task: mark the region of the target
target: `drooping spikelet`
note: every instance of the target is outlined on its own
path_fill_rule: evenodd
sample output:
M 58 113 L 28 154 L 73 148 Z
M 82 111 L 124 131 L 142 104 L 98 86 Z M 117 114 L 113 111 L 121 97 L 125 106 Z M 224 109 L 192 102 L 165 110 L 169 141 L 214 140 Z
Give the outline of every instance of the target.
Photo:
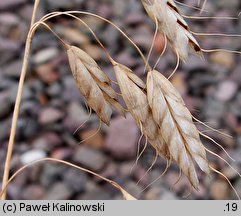
M 111 86 L 111 82 L 107 75 L 103 72 L 94 60 L 85 52 L 79 48 L 74 46 L 68 46 L 67 53 L 71 70 L 74 78 L 81 93 L 85 98 L 89 107 L 93 109 L 102 121 L 108 125 L 109 125 L 110 119 L 112 112 L 111 105 L 117 109 L 124 113 L 124 110 L 117 100 L 117 95 Z
M 147 79 L 147 96 L 149 105 L 150 105 L 154 120 L 159 126 L 161 131 L 161 135 L 168 147 L 171 156 L 177 163 L 182 171 L 189 179 L 193 187 L 197 189 L 198 185 L 198 180 L 195 169 L 193 160 L 198 164 L 202 171 L 208 174 L 209 172 L 209 167 L 206 155 L 205 149 L 200 140 L 199 133 L 192 120 L 191 114 L 185 105 L 180 94 L 173 86 L 170 81 L 157 71 L 153 70 L 148 72 Z
M 148 14 L 154 21 L 157 20 L 160 32 L 167 38 L 174 51 L 178 54 L 181 59 L 185 61 L 187 60 L 189 48 L 194 54 L 201 55 L 201 49 L 198 43 L 194 37 L 191 33 L 189 28 L 186 22 L 180 14 L 178 9 L 176 5 L 173 0 L 141 0 L 144 6 L 144 7 Z
M 168 150 L 166 145 L 160 134 L 159 128 L 155 121 L 154 121 L 150 107 L 149 108 L 146 92 L 146 87 L 145 83 L 128 68 L 123 65 L 117 63 L 114 67 L 116 77 L 124 100 L 129 111 L 132 115 L 142 132 L 149 142 L 155 149 L 159 155 L 167 159 L 170 159 Z

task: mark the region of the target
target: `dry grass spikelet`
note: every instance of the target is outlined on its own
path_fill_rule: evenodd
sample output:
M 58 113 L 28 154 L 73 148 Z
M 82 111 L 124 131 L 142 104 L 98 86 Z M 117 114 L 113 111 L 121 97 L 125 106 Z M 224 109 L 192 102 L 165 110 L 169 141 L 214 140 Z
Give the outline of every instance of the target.
M 150 107 L 149 108 L 146 92 L 146 87 L 145 83 L 128 68 L 126 66 L 116 63 L 114 66 L 115 74 L 124 100 L 129 112 L 131 113 L 141 131 L 148 140 L 150 144 L 154 147 L 158 154 L 169 160 L 169 153 L 164 141 L 160 135 L 159 127 L 154 120 L 152 114 Z
M 124 113 L 123 107 L 118 103 L 117 98 L 117 93 L 113 89 L 111 85 L 111 81 L 108 77 L 100 68 L 93 58 L 91 57 L 85 52 L 79 48 L 74 46 L 68 46 L 67 53 L 71 70 L 74 78 L 81 93 L 85 98 L 89 107 L 93 109 L 102 121 L 108 125 L 109 125 L 112 112 L 111 105 L 120 111 Z
M 190 111 L 186 107 L 179 92 L 174 88 L 170 81 L 157 71 L 153 70 L 148 72 L 147 79 L 147 94 L 148 102 L 151 108 L 153 115 L 154 120 L 159 126 L 161 131 L 161 135 L 168 147 L 171 156 L 177 163 L 182 171 L 188 178 L 194 188 L 198 189 L 198 180 L 195 169 L 194 162 L 195 160 L 201 170 L 208 174 L 210 170 L 208 162 L 206 156 L 206 152 L 204 147 L 201 141 L 199 136 L 199 132 L 193 122 L 192 117 Z
M 173 49 L 182 60 L 185 61 L 187 60 L 189 50 L 198 55 L 202 55 L 201 49 L 197 41 L 191 33 L 188 25 L 181 15 L 174 1 L 172 0 L 141 0 L 145 9 L 150 17 L 156 22 L 158 22 L 159 30 L 168 40 Z

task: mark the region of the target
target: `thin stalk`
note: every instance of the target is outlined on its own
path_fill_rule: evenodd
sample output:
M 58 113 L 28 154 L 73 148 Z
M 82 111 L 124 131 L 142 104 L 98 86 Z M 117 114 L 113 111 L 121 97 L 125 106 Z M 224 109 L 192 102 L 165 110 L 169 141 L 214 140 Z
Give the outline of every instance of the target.
M 32 27 L 34 24 L 36 20 L 37 12 L 39 6 L 40 0 L 35 0 L 33 11 L 31 21 L 30 27 Z
M 52 162 L 56 162 L 61 163 L 66 165 L 77 169 L 88 173 L 93 175 L 111 184 L 123 194 L 124 199 L 129 200 L 136 200 L 135 198 L 122 188 L 119 184 L 114 181 L 113 181 L 90 170 L 76 165 L 66 161 L 53 158 L 43 158 L 38 160 L 37 160 L 30 163 L 22 167 L 15 172 L 7 182 L 6 186 L 5 186 L 0 193 L 0 195 L 6 192 L 6 187 L 15 177 L 27 168 L 35 164 L 46 161 Z
M 17 122 L 19 114 L 20 107 L 22 95 L 24 82 L 27 70 L 28 60 L 29 62 L 30 49 L 34 33 L 35 32 L 30 30 L 27 37 L 25 48 L 24 58 L 19 82 L 17 95 L 15 103 L 12 121 L 10 135 L 5 163 L 3 178 L 2 183 L 2 188 L 5 188 L 7 184 L 9 178 L 10 166 L 14 144 L 16 132 L 17 124 Z M 39 0 L 35 0 L 35 1 L 31 22 L 31 26 L 29 27 L 32 27 L 35 22 L 37 11 L 39 4 Z M 5 200 L 6 198 L 6 191 L 4 191 L 1 196 L 1 200 Z

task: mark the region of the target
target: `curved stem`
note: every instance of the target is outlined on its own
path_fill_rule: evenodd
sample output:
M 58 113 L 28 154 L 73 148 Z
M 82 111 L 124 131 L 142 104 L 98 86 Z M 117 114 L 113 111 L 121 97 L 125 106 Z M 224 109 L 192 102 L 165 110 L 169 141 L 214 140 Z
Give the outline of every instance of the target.
M 16 132 L 17 124 L 17 122 L 19 114 L 20 107 L 22 95 L 24 82 L 27 70 L 28 61 L 29 61 L 30 50 L 33 34 L 34 36 L 34 31 L 30 30 L 27 37 L 25 48 L 24 58 L 19 82 L 17 95 L 15 103 L 12 121 L 10 135 L 5 163 L 3 178 L 2 183 L 2 188 L 5 188 L 7 184 L 9 178 L 10 166 L 14 144 Z M 35 21 L 38 7 L 39 3 L 40 0 L 35 0 L 35 1 L 31 22 L 31 27 L 32 27 Z M 1 200 L 5 200 L 6 198 L 6 191 L 4 191 L 1 196 Z
M 109 20 L 103 17 L 96 14 L 90 13 L 91 12 L 79 11 L 68 11 L 64 12 L 56 12 L 50 13 L 44 16 L 44 17 L 40 20 L 45 21 L 51 18 L 62 15 L 78 14 L 82 14 L 92 16 L 102 20 L 110 24 L 116 28 L 130 43 L 134 46 L 140 55 L 144 62 L 144 63 L 148 65 L 148 69 L 152 69 L 151 68 L 148 63 L 144 55 L 138 46 L 131 40 L 129 36 L 115 24 Z
M 14 178 L 24 170 L 30 166 L 38 163 L 46 161 L 55 162 L 61 163 L 66 165 L 77 169 L 88 173 L 93 175 L 111 184 L 112 185 L 122 193 L 124 198 L 127 200 L 135 200 L 135 198 L 126 191 L 117 183 L 103 176 L 88 169 L 86 169 L 84 168 L 71 163 L 63 160 L 52 158 L 43 158 L 38 160 L 37 160 L 25 165 L 16 171 L 7 182 L 6 186 L 4 188 L 3 186 L 1 193 L 0 191 L 0 195 L 4 194 L 6 191 L 6 187 Z
M 57 39 L 60 40 L 60 41 L 65 48 L 67 49 L 69 46 L 64 40 L 60 37 L 59 36 L 55 31 L 53 31 L 51 27 L 44 22 L 40 21 L 38 22 L 36 22 L 33 27 L 33 28 L 30 29 L 32 30 L 36 28 L 40 25 L 42 25 L 46 27 L 54 36 L 56 36 Z
M 50 16 L 46 17 L 48 18 L 43 19 L 44 22 L 47 21 L 47 20 L 59 15 L 63 15 L 63 14 L 74 18 L 81 22 L 84 26 L 85 24 L 86 29 L 87 27 L 88 29 L 92 34 L 101 47 L 104 51 L 111 62 L 113 60 L 111 56 L 103 44 L 99 39 L 95 33 L 89 26 L 88 24 L 78 17 L 74 15 L 68 13 L 62 12 L 60 13 L 62 14 L 54 14 Z

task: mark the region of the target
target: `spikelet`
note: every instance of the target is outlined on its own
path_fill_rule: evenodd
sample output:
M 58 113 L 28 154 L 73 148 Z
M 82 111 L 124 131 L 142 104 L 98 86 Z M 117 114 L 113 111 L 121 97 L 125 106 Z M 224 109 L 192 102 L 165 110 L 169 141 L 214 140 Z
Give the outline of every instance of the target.
M 145 9 L 150 17 L 155 21 L 157 19 L 159 30 L 162 34 L 166 36 L 169 42 L 173 49 L 179 56 L 183 61 L 187 61 L 189 49 L 196 54 L 200 56 L 202 55 L 201 49 L 198 43 L 194 37 L 191 33 L 189 28 L 186 22 L 180 14 L 178 9 L 176 5 L 173 0 L 141 0 Z
M 103 72 L 94 60 L 85 52 L 79 48 L 74 46 L 68 46 L 67 53 L 71 70 L 74 78 L 81 93 L 85 98 L 88 104 L 96 113 L 103 122 L 109 125 L 110 119 L 112 112 L 111 105 L 122 112 L 124 112 L 124 110 L 117 100 L 117 95 L 111 86 L 111 82 L 107 75 Z
M 208 174 L 209 172 L 209 167 L 204 146 L 201 142 L 198 131 L 192 120 L 191 114 L 185 105 L 180 94 L 173 86 L 170 81 L 157 71 L 153 70 L 148 72 L 147 79 L 147 92 L 148 102 L 151 108 L 153 115 L 154 120 L 159 126 L 161 130 L 161 135 L 168 146 L 169 151 L 172 157 L 177 163 L 183 172 L 189 179 L 193 187 L 197 189 L 198 187 L 198 180 L 195 169 L 194 160 L 198 164 L 202 171 Z
M 159 127 L 155 122 L 153 118 L 152 113 L 149 107 L 145 88 L 146 88 L 145 83 L 128 68 L 123 65 L 116 63 L 114 66 L 115 74 L 124 100 L 129 111 L 132 115 L 142 132 L 149 142 L 155 149 L 159 155 L 167 159 L 170 159 L 168 150 L 162 138 L 159 133 Z

